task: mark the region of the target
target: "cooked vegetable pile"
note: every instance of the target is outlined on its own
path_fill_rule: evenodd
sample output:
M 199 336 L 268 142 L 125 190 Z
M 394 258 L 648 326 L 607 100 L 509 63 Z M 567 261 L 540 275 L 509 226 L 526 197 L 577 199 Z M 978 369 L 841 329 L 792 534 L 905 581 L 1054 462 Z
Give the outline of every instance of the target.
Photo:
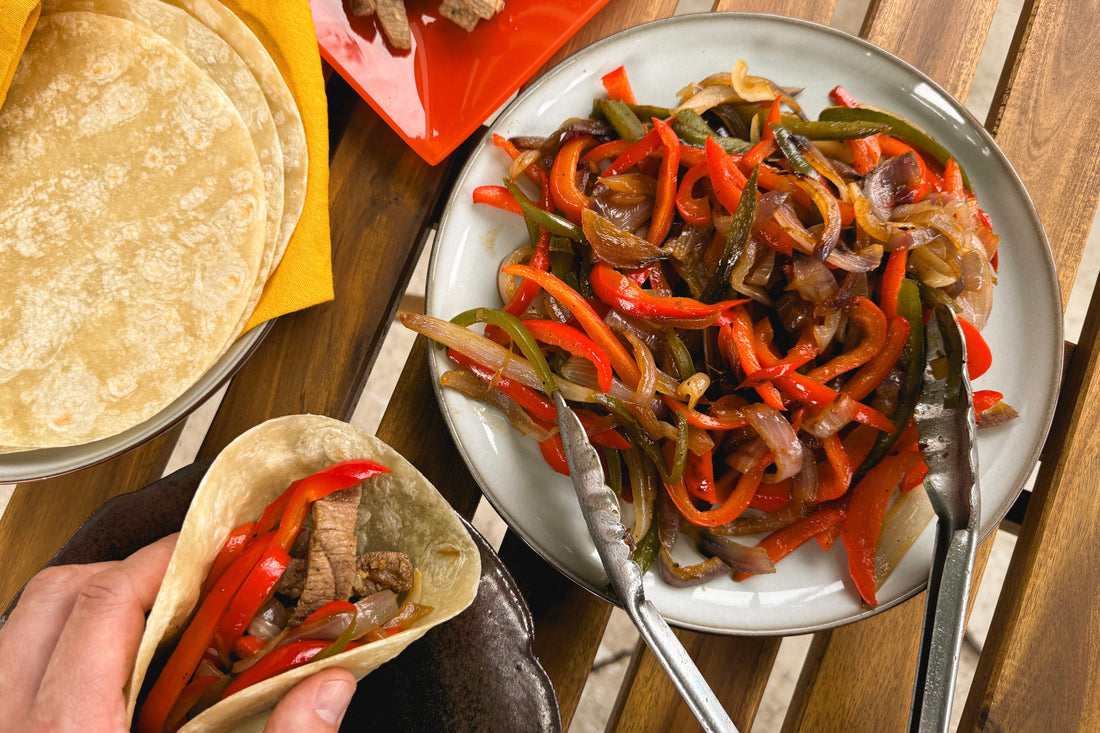
M 861 105 L 839 86 L 829 93 L 835 105 L 808 120 L 793 91 L 752 75 L 741 60 L 732 69 L 681 89 L 675 109 L 638 105 L 622 67 L 602 77 L 607 96 L 595 99 L 591 119 L 568 119 L 549 137 L 493 138 L 512 161 L 504 185 L 477 188 L 473 200 L 523 216 L 530 240 L 503 260 L 498 279 L 502 306 L 473 309 L 448 322 L 422 315 L 404 316 L 403 323 L 445 346 L 456 368 L 442 376 L 442 384 L 498 407 L 517 430 L 537 441 L 550 467 L 568 474 L 549 393 L 557 388 L 572 404 L 604 458 L 607 479 L 633 507 L 636 557 L 644 566 L 656 563 L 668 584 L 690 586 L 731 572 L 734 579 L 775 571 L 775 563 L 812 538 L 827 552 L 839 537 L 845 543 L 851 577 L 865 603 L 876 604 L 875 590 L 925 526 L 931 514 L 920 487 L 925 471 L 911 417 L 924 369 L 923 316 L 929 305 L 949 303 L 964 325 L 972 380 L 989 368 L 991 355 L 980 334 L 990 315 L 999 239 L 970 189 L 969 178 L 948 150 L 917 126 L 889 112 Z M 980 423 L 987 426 L 1015 416 L 997 392 L 976 394 Z M 702 560 L 688 566 L 674 559 L 673 548 L 682 536 L 692 543 Z M 734 538 L 763 536 L 754 546 Z

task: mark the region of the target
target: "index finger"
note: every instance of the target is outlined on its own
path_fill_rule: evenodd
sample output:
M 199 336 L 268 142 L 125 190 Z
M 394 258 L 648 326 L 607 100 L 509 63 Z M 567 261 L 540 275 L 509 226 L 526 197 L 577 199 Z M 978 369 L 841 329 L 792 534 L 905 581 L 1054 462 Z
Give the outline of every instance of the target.
M 122 562 L 87 579 L 82 587 L 44 675 L 35 704 L 35 711 L 40 716 L 59 721 L 92 723 L 87 719 L 91 711 L 124 711 L 122 692 L 129 678 L 144 627 L 145 614 L 152 606 L 162 581 L 175 544 L 176 534 L 139 550 Z M 113 725 L 114 719 L 94 722 Z

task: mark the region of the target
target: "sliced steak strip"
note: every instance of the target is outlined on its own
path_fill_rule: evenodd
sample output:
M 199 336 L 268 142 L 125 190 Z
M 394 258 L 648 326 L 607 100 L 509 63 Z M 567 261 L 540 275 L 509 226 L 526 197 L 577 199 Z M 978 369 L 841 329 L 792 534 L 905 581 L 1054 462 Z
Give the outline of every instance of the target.
M 358 595 L 365 596 L 388 589 L 400 594 L 412 588 L 414 575 L 412 562 L 405 553 L 388 551 L 366 552 L 358 558 L 358 572 L 357 587 Z
M 311 509 L 311 516 L 314 524 L 307 555 L 308 570 L 303 590 L 290 620 L 291 626 L 299 624 L 312 613 L 332 600 L 347 600 L 351 597 L 356 573 L 356 557 L 357 543 L 355 531 L 362 488 L 357 486 L 330 495 L 314 503 Z

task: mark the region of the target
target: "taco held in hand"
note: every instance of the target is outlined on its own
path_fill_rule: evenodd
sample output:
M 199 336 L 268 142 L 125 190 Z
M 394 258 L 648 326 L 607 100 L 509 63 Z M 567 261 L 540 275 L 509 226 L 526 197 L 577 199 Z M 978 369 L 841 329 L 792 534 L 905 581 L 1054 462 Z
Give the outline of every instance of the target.
M 260 728 L 268 712 L 295 683 L 327 666 L 343 666 L 360 679 L 434 626 L 456 615 L 473 600 L 481 572 L 477 548 L 448 504 L 414 468 L 384 443 L 345 423 L 318 416 L 290 416 L 269 421 L 240 436 L 214 461 L 194 497 L 159 595 L 149 617 L 130 686 L 131 712 L 155 651 L 164 664 L 147 682 L 134 727 L 139 731 L 196 730 L 240 730 L 251 725 Z

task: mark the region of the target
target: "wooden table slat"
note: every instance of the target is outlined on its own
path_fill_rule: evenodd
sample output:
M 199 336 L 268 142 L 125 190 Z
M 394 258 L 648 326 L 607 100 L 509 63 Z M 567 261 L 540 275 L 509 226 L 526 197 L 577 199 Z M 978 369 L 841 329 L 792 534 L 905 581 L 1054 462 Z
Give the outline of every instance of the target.
M 1100 537 L 1095 517 L 1100 516 L 1100 499 L 1094 479 L 1100 469 L 1100 454 L 1096 449 L 1100 420 L 1100 295 L 1094 295 L 1083 331 L 1082 342 L 1074 352 L 1059 408 L 1031 499 L 968 698 L 962 722 L 963 729 L 1012 730 L 1095 730 L 1100 728 L 1100 702 L 1094 693 L 1096 669 L 1100 669 L 1100 649 L 1089 641 L 1100 629 L 1095 612 L 1095 590 L 1100 584 L 1100 569 L 1094 549 Z
M 965 98 L 976 70 L 997 5 L 997 0 L 923 0 L 917 3 L 906 0 L 876 0 L 872 4 L 861 31 L 861 36 L 912 64 L 931 77 L 958 99 Z M 936 18 L 935 23 L 919 22 L 919 18 Z
M 770 2 L 758 0 L 714 0 L 713 11 L 734 11 L 767 13 L 802 19 L 827 24 L 831 19 L 836 6 L 836 0 L 774 0 Z
M 1069 363 L 1052 432 L 1046 444 L 1036 483 L 964 711 L 962 728 L 993 730 L 1092 730 L 1100 727 L 1100 706 L 1092 692 L 1100 662 L 1100 650 L 1089 642 L 1100 630 L 1093 603 L 1100 576 L 1093 549 L 1100 538 L 1095 519 L 1100 511 L 1095 484 L 1100 433 L 1096 429 L 1100 396 L 1100 300 L 1095 289 L 1081 337 Z M 1054 251 L 1065 303 L 1076 274 L 1097 201 L 1100 171 L 1095 163 L 1100 145 L 1093 132 L 1100 123 L 1098 70 L 1100 66 L 1100 45 L 1079 19 L 1099 17 L 1098 3 L 1075 0 L 1063 3 L 1038 1 L 1027 4 L 990 117 L 999 142 L 1029 188 Z M 1073 115 L 1053 113 L 1068 100 L 1093 100 L 1086 104 L 1072 104 Z
M 925 594 L 921 593 L 896 607 L 863 621 L 815 635 L 784 722 L 783 733 L 802 731 L 808 733 L 853 733 L 906 730 L 924 613 Z M 978 590 L 993 542 L 992 536 L 979 546 L 971 590 L 971 601 Z
M 1100 195 L 1100 138 L 1097 134 L 1100 92 L 1100 44 L 1092 30 L 1100 13 L 1100 5 L 1094 0 L 1035 0 L 1025 3 L 1021 23 L 1010 50 L 1006 70 L 992 104 L 987 125 L 1029 191 L 1044 226 L 1057 265 L 1064 306 L 1068 302 Z

